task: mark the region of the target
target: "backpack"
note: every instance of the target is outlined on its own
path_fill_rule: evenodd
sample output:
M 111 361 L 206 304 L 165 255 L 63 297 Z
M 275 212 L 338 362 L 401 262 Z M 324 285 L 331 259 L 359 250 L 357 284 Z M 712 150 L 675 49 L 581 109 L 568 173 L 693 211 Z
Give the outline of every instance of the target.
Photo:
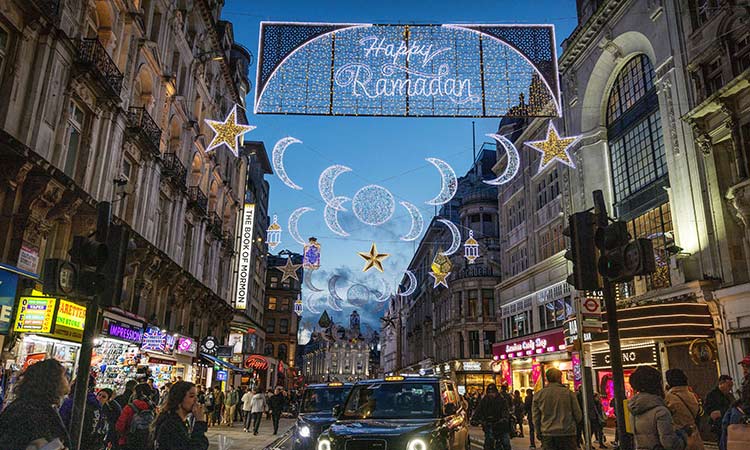
M 212 408 L 214 405 L 214 397 L 212 393 L 209 393 L 209 394 L 205 396 L 205 406 L 208 408 Z
M 140 409 L 133 403 L 129 403 L 129 405 L 134 412 L 127 434 L 127 448 L 138 449 L 145 449 L 149 448 L 150 438 L 150 427 L 155 418 L 154 410 L 150 408 Z

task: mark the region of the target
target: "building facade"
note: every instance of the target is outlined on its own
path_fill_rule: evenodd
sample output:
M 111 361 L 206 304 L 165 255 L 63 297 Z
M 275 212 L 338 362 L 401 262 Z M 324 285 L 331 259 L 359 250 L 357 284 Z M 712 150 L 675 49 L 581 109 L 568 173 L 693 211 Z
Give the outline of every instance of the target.
M 219 20 L 221 2 L 145 0 L 83 2 L 62 0 L 44 1 L 8 1 L 0 9 L 0 128 L 0 260 L 23 278 L 12 296 L 14 314 L 21 296 L 39 296 L 45 258 L 66 258 L 74 236 L 89 235 L 96 226 L 96 205 L 104 201 L 112 203 L 114 222 L 125 225 L 131 236 L 122 291 L 117 312 L 107 311 L 112 333 L 133 338 L 133 333 L 122 334 L 123 324 L 156 341 L 127 343 L 153 352 L 125 350 L 131 364 L 150 365 L 168 381 L 170 374 L 211 384 L 211 371 L 191 365 L 199 339 L 210 335 L 224 341 L 234 310 L 232 302 L 237 220 L 244 196 L 247 161 L 222 147 L 210 152 L 206 150 L 213 134 L 204 119 L 223 119 L 236 103 L 241 111 L 249 88 L 248 69 L 252 55 L 233 41 L 232 24 Z M 75 354 L 76 338 L 60 339 L 52 332 L 15 333 L 3 342 L 3 357 L 19 369 L 30 354 Z M 188 354 L 178 356 L 171 347 L 182 349 Z M 247 122 L 243 111 L 239 120 Z
M 371 350 L 369 341 L 374 337 L 362 336 L 360 328 L 360 320 L 359 313 L 355 310 L 350 315 L 348 328 L 334 323 L 322 330 L 313 331 L 310 341 L 306 344 L 302 357 L 303 365 L 301 369 L 306 384 L 336 381 L 343 382 L 350 382 L 374 377 L 369 366 Z

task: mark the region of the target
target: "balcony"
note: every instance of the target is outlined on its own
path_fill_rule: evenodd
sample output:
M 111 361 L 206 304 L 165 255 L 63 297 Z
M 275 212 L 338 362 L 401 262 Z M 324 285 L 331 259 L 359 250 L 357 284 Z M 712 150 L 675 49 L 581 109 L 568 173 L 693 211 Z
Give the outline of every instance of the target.
M 181 189 L 186 189 L 186 181 L 187 169 L 182 163 L 177 154 L 173 153 L 165 153 L 162 157 L 162 176 L 168 179 L 177 187 Z
M 478 265 L 470 265 L 463 269 L 454 273 L 454 281 L 457 280 L 467 278 L 490 277 L 499 277 L 500 273 L 493 270 L 493 268 L 488 266 Z
M 18 3 L 25 9 L 31 13 L 36 14 L 40 14 L 46 17 L 50 21 L 54 23 L 57 22 L 60 15 L 60 0 L 26 0 L 28 1 Z
M 226 255 L 231 256 L 234 252 L 234 237 L 230 233 L 226 232 L 222 234 L 222 240 L 221 245 L 223 248 Z
M 208 214 L 209 223 L 208 224 L 209 229 L 217 238 L 222 239 L 222 220 L 218 214 L 214 211 Z
M 103 97 L 114 99 L 119 99 L 124 77 L 105 49 L 97 38 L 85 38 L 80 40 L 76 61 L 77 67 L 81 73 L 87 73 L 97 83 Z
M 473 191 L 467 193 L 461 197 L 461 201 L 462 205 L 467 205 L 471 203 L 491 203 L 496 206 L 498 202 L 498 192 L 496 188 L 492 189 L 485 189 Z
M 130 134 L 138 139 L 152 156 L 160 156 L 160 150 L 161 130 L 155 121 L 143 107 L 130 107 L 127 113 L 128 131 Z
M 192 186 L 187 189 L 188 201 L 188 205 L 195 208 L 200 212 L 205 215 L 207 212 L 208 199 L 199 186 Z

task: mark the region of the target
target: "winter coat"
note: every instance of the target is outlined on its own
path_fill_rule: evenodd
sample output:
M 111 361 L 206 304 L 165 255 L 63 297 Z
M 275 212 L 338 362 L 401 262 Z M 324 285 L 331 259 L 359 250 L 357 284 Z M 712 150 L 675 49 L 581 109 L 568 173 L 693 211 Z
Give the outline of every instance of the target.
M 275 394 L 270 398 L 268 402 L 268 406 L 271 412 L 277 414 L 281 414 L 286 400 L 283 394 L 279 393 L 280 394 Z
M 513 401 L 513 405 L 514 413 L 516 420 L 520 420 L 524 417 L 525 413 L 525 406 L 523 400 L 519 399 L 517 399 L 514 397 Z
M 534 397 L 532 405 L 532 412 L 536 433 L 545 436 L 577 436 L 577 425 L 582 422 L 583 415 L 576 396 L 568 387 L 558 383 L 551 383 L 538 392 Z
M 118 403 L 121 409 L 125 407 L 130 401 L 132 397 L 133 393 L 133 390 L 125 390 L 121 395 L 117 396 L 116 396 L 114 400 Z
M 480 400 L 470 421 L 476 423 L 481 423 L 483 427 L 491 426 L 497 428 L 497 432 L 506 433 L 510 432 L 510 406 L 503 395 L 499 394 L 494 396 L 486 395 Z
M 720 433 L 720 427 L 723 417 L 735 401 L 734 397 L 731 392 L 727 394 L 723 393 L 717 386 L 707 394 L 704 404 L 704 412 L 710 417 L 711 413 L 715 411 L 720 411 L 721 417 L 715 421 L 712 421 L 712 425 L 719 429 Z
M 67 448 L 71 447 L 69 434 L 57 410 L 52 405 L 42 404 L 35 400 L 19 398 L 6 407 L 0 416 L 0 449 L 7 450 L 25 450 L 30 442 L 40 439 L 51 441 L 58 438 Z
M 189 428 L 187 422 L 182 420 L 175 412 L 166 412 L 164 416 L 157 419 L 154 432 L 155 446 L 156 450 L 207 450 L 209 446 L 209 442 L 205 435 L 207 429 L 207 425 L 206 421 L 194 422 L 192 430 Z
M 116 428 L 119 438 L 119 445 L 122 446 L 126 445 L 128 432 L 130 429 L 131 422 L 136 412 L 133 409 L 130 404 L 126 404 L 116 423 Z M 134 399 L 133 404 L 140 410 L 149 409 L 153 409 L 153 406 L 147 401 L 140 399 Z
M 531 421 L 532 423 L 532 415 L 533 395 L 527 395 L 525 399 L 524 400 L 524 405 L 525 411 L 524 411 L 530 423 Z
M 122 412 L 122 409 L 116 401 L 110 401 L 102 406 L 103 419 L 108 423 L 108 429 L 105 442 L 110 442 L 117 443 L 119 439 L 116 427 L 117 422 Z
M 253 413 L 261 413 L 264 411 L 266 404 L 265 395 L 257 393 L 252 396 L 250 404 L 252 414 Z
M 88 392 L 87 397 L 84 420 L 82 427 L 81 443 L 80 450 L 99 450 L 103 445 L 107 432 L 106 421 L 103 416 L 101 406 L 94 392 Z M 72 426 L 71 422 L 73 405 L 73 398 L 71 393 L 64 401 L 60 408 L 60 416 L 70 433 Z
M 252 411 L 251 410 L 251 401 L 253 397 L 253 396 L 252 392 L 248 391 L 243 395 L 241 399 L 242 403 L 242 410 L 248 412 Z
M 672 421 L 672 416 L 663 399 L 655 395 L 641 392 L 634 395 L 630 400 L 628 404 L 632 417 L 632 425 L 635 438 L 635 450 L 652 450 L 656 449 L 673 450 L 683 450 L 685 446 L 685 440 L 676 431 Z

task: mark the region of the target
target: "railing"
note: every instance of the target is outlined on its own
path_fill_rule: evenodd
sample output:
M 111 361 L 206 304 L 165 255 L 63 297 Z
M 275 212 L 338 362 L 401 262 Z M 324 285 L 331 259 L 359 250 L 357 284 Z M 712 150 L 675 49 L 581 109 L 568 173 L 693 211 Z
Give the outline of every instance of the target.
M 140 136 L 144 142 L 149 148 L 153 154 L 158 155 L 160 151 L 161 130 L 145 108 L 141 107 L 130 107 L 127 113 L 128 123 L 128 127 Z
M 486 202 L 497 204 L 498 202 L 498 191 L 495 189 L 482 189 L 484 190 L 473 191 L 468 193 L 464 195 L 461 199 L 462 204 L 465 205 L 469 203 Z
M 485 266 L 481 265 L 471 265 L 461 270 L 456 272 L 454 280 L 466 278 L 489 277 L 495 277 L 501 275 L 494 271 L 492 267 Z
M 162 157 L 162 174 L 167 176 L 170 179 L 178 186 L 184 188 L 186 185 L 186 181 L 187 169 L 182 163 L 177 154 L 173 153 L 165 153 Z
M 202 191 L 199 186 L 190 186 L 187 191 L 189 204 L 195 207 L 205 214 L 207 211 L 208 200 L 206 196 Z
M 210 231 L 214 233 L 217 237 L 221 238 L 222 234 L 222 220 L 218 214 L 214 211 L 208 214 L 209 223 L 209 227 Z
M 80 41 L 78 52 L 78 57 L 77 62 L 83 67 L 87 69 L 100 81 L 110 97 L 119 97 L 123 82 L 124 77 L 105 49 L 97 38 L 85 38 Z
M 32 7 L 37 10 L 33 12 L 38 12 L 48 18 L 52 22 L 56 22 L 59 18 L 60 6 L 61 0 L 27 0 L 23 2 L 18 3 L 23 7 L 28 6 Z

